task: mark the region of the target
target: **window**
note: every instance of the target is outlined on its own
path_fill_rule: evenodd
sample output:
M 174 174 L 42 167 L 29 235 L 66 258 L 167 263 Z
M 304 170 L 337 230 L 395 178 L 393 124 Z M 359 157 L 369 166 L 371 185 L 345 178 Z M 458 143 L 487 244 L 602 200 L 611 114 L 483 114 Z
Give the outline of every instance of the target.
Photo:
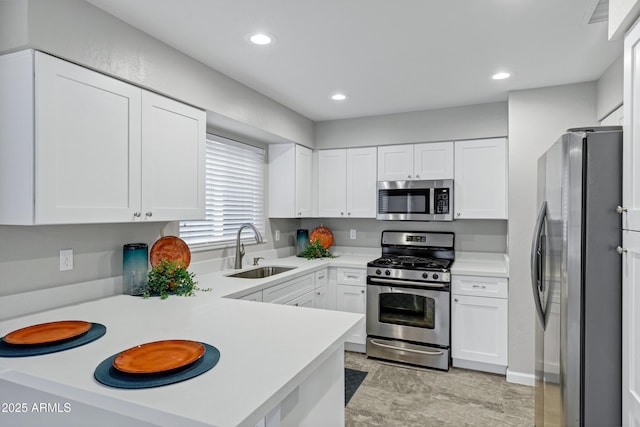
M 239 227 L 242 223 L 252 223 L 264 236 L 265 230 L 264 195 L 265 150 L 214 135 L 207 134 L 206 149 L 206 195 L 205 220 L 180 221 L 180 237 L 193 248 L 202 247 L 219 247 L 228 246 L 235 241 Z M 253 238 L 253 231 L 243 230 L 243 238 Z

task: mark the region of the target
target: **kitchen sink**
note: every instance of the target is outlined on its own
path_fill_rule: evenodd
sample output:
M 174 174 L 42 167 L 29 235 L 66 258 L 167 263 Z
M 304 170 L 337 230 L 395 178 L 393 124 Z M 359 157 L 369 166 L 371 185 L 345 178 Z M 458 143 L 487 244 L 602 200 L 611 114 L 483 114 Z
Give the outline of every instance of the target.
M 237 273 L 228 275 L 227 277 L 241 278 L 254 279 L 259 279 L 264 278 L 285 272 L 289 271 L 298 267 L 267 266 L 256 268 L 249 270 L 244 271 Z

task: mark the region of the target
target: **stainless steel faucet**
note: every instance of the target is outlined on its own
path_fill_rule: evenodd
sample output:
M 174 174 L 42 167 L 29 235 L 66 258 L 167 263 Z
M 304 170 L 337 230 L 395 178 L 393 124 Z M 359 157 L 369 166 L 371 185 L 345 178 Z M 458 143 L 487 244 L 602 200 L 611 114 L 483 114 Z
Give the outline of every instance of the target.
M 245 223 L 241 224 L 237 233 L 236 246 L 235 258 L 234 269 L 242 269 L 242 259 L 245 254 L 244 245 L 240 241 L 241 232 L 245 228 L 250 228 L 254 231 L 257 244 L 263 242 L 263 238 L 261 234 L 253 224 Z

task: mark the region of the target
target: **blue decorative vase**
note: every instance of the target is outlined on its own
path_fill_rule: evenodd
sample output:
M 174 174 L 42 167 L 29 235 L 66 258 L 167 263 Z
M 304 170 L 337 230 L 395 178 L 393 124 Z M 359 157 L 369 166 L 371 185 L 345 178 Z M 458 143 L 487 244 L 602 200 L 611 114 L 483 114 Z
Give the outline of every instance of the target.
M 148 245 L 144 243 L 133 243 L 123 245 L 123 290 L 124 294 L 133 295 L 142 295 L 148 279 Z
M 296 236 L 296 256 L 302 256 L 304 251 L 309 244 L 309 233 L 308 229 L 298 229 Z

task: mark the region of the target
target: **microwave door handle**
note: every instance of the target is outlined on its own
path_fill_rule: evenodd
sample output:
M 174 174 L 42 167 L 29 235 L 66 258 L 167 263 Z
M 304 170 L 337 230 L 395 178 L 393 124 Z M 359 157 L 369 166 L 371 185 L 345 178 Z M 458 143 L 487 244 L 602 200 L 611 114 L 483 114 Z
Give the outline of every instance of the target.
M 534 301 L 537 313 L 543 325 L 545 325 L 545 317 L 541 299 L 540 297 L 542 292 L 544 292 L 543 261 L 542 257 L 544 248 L 544 244 L 542 242 L 542 233 L 547 214 L 547 202 L 544 201 L 539 212 L 534 229 L 531 253 L 531 278 Z

